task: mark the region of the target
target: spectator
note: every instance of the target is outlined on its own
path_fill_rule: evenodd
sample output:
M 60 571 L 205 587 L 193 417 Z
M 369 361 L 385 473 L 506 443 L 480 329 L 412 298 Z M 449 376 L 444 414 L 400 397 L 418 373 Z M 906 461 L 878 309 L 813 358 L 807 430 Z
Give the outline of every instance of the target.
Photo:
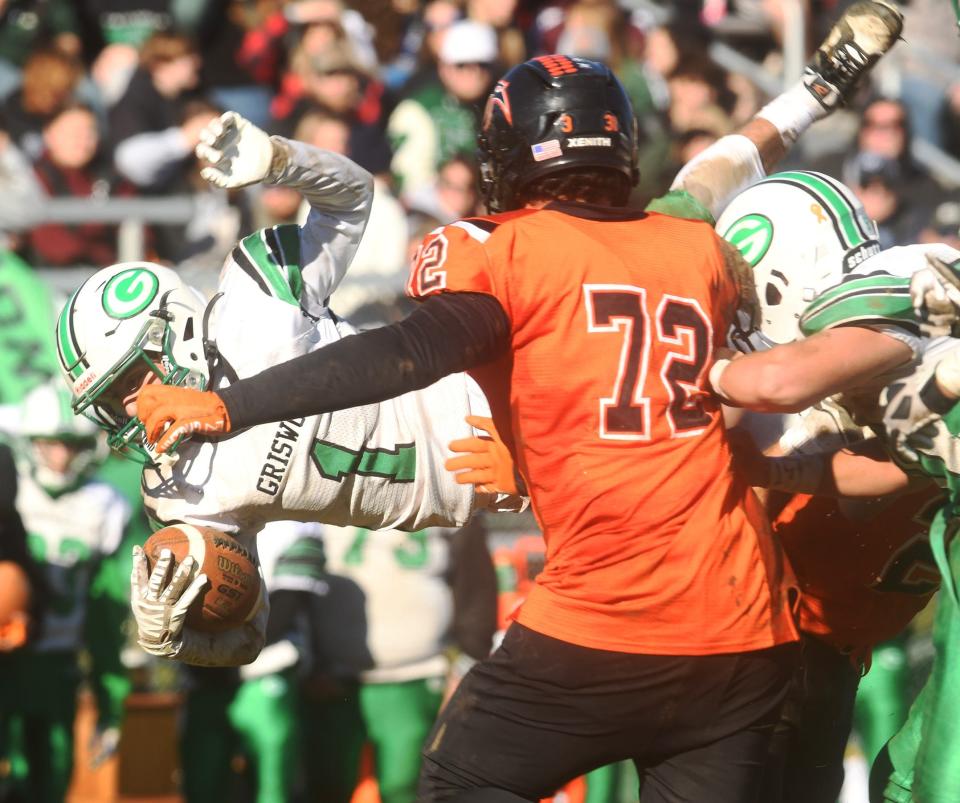
M 81 41 L 77 33 L 78 23 L 72 3 L 68 0 L 49 0 L 45 3 L 37 3 L 30 0 L 6 0 L 0 3 L 0 100 L 12 92 L 20 82 L 20 70 L 32 52 L 47 45 L 52 45 L 61 52 L 76 57 L 80 55 Z
M 203 23 L 215 18 L 218 25 L 224 15 L 223 0 L 191 0 L 187 3 L 176 0 L 74 0 L 80 19 L 82 36 L 86 58 L 92 63 L 91 74 L 107 106 L 112 106 L 123 96 L 138 65 L 140 51 L 154 33 L 175 31 L 195 37 Z
M 267 127 L 270 119 L 269 108 L 285 54 L 282 41 L 289 28 L 284 16 L 274 1 L 250 3 L 245 0 L 223 0 L 216 5 L 225 7 L 211 25 L 203 26 L 201 43 L 204 56 L 202 68 L 202 84 L 209 88 L 210 98 L 220 107 L 236 111 L 260 127 Z
M 871 152 L 866 151 L 858 154 L 849 167 L 851 187 L 863 204 L 866 214 L 877 223 L 879 235 L 878 239 L 882 249 L 916 243 L 927 215 L 926 209 L 918 209 L 906 201 L 901 189 L 903 185 L 900 162 L 894 159 Z
M 445 225 L 477 213 L 479 201 L 476 163 L 464 154 L 457 154 L 442 164 L 439 169 L 436 180 L 433 184 L 407 196 L 403 200 L 412 213 L 429 216 L 439 221 L 436 225 Z
M 929 213 L 943 194 L 942 190 L 926 171 L 913 160 L 911 153 L 912 135 L 905 105 L 899 100 L 880 96 L 868 103 L 863 112 L 856 142 L 856 151 L 844 161 L 840 175 L 847 184 L 856 183 L 859 152 L 868 152 L 896 162 L 899 177 L 897 190 L 904 204 L 911 206 L 923 213 Z M 837 175 L 839 171 L 834 170 L 833 175 Z
M 122 98 L 110 111 L 111 133 L 116 144 L 115 159 L 118 170 L 139 187 L 158 192 L 169 191 L 183 183 L 185 166 L 189 164 L 199 131 L 206 122 L 195 116 L 185 117 L 186 103 L 194 97 L 199 82 L 200 58 L 191 40 L 179 34 L 157 33 L 146 41 L 140 55 L 140 65 Z
M 291 133 L 299 119 L 307 110 L 319 106 L 346 120 L 350 128 L 350 152 L 353 159 L 373 174 L 384 174 L 389 170 L 390 150 L 381 123 L 382 114 L 383 86 L 372 78 L 357 59 L 354 48 L 341 24 L 335 20 L 308 24 L 303 31 L 300 42 L 291 59 L 293 74 L 284 79 L 284 95 L 276 99 L 274 110 L 281 133 Z
M 523 35 L 515 23 L 518 0 L 467 0 L 466 15 L 470 20 L 490 25 L 496 30 L 499 46 L 500 62 L 506 64 L 515 64 L 526 60 L 526 46 Z
M 673 145 L 674 154 L 672 161 L 678 168 L 690 161 L 720 138 L 721 134 L 716 131 L 705 128 L 691 128 L 673 137 Z
M 2 112 L 8 133 L 19 148 L 31 159 L 37 158 L 42 150 L 41 130 L 44 124 L 72 98 L 83 74 L 82 66 L 76 59 L 55 49 L 42 49 L 31 54 L 24 65 L 22 86 L 3 101 Z
M 11 233 L 29 226 L 42 199 L 43 194 L 29 163 L 4 130 L 0 129 L 0 184 L 5 189 L 0 195 L 0 251 L 10 244 L 4 241 Z
M 439 60 L 438 81 L 426 84 L 400 103 L 389 119 L 388 130 L 395 152 L 391 168 L 403 193 L 413 192 L 434 182 L 438 166 L 457 153 L 473 153 L 479 124 L 480 103 L 491 89 L 498 50 L 496 33 L 490 25 L 465 20 L 452 24 L 443 39 Z
M 373 199 L 367 227 L 348 272 L 335 291 L 331 305 L 339 314 L 349 315 L 360 306 L 402 293 L 408 268 L 404 256 L 407 237 L 407 226 L 404 212 L 384 179 L 375 177 Z M 295 138 L 312 145 L 352 157 L 349 137 L 350 129 L 344 120 L 323 110 L 312 110 L 302 118 L 295 132 Z M 302 224 L 309 212 L 309 205 L 298 197 L 299 217 Z
M 960 201 L 955 197 L 941 203 L 937 206 L 931 219 L 921 231 L 919 237 L 919 242 L 930 243 L 943 243 L 953 248 L 960 250 Z
M 704 55 L 686 57 L 668 76 L 668 85 L 670 93 L 670 102 L 668 114 L 671 128 L 678 133 L 694 127 L 702 127 L 700 123 L 704 115 L 715 119 L 727 117 L 726 130 L 721 133 L 728 133 L 732 126 L 728 116 L 733 104 L 733 97 L 726 85 L 726 73 Z
M 46 124 L 43 130 L 44 149 L 34 168 L 38 181 L 49 196 L 101 199 L 114 195 L 133 195 L 132 185 L 119 179 L 109 160 L 103 157 L 97 119 L 89 107 L 77 103 L 67 105 Z M 74 225 L 48 223 L 30 230 L 28 241 L 31 262 L 35 265 L 65 267 L 77 265 L 104 266 L 116 261 L 116 226 L 97 223 Z
M 437 67 L 442 41 L 450 27 L 463 16 L 462 4 L 456 0 L 429 0 L 423 7 L 418 21 L 408 33 L 409 43 L 405 46 L 415 53 L 416 65 L 403 88 L 405 94 L 411 94 L 423 85 L 437 80 Z
M 941 147 L 945 147 L 940 117 L 943 111 L 944 97 L 956 93 L 953 85 L 945 91 L 945 84 L 953 79 L 958 61 L 957 42 L 957 25 L 952 4 L 933 0 L 912 0 L 902 4 L 905 30 L 914 46 L 894 49 L 887 67 L 899 73 L 899 93 L 909 113 L 910 129 L 914 135 Z

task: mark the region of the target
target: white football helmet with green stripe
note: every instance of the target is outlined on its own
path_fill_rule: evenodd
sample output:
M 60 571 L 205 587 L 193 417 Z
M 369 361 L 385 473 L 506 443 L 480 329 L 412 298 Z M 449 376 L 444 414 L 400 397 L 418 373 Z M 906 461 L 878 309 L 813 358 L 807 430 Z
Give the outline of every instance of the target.
M 77 487 L 106 456 L 106 442 L 97 427 L 85 417 L 76 415 L 72 409 L 72 397 L 56 379 L 37 386 L 22 401 L 18 433 L 27 442 L 26 455 L 30 463 L 32 473 L 38 484 L 51 493 L 59 493 Z M 37 448 L 37 441 L 58 441 L 70 445 L 76 451 L 68 465 L 62 469 L 55 469 L 46 462 L 41 449 Z
M 859 200 L 843 184 L 824 174 L 807 171 L 789 171 L 772 175 L 758 182 L 737 196 L 724 211 L 717 223 L 717 232 L 738 248 L 752 267 L 761 310 L 760 331 L 741 333 L 740 339 L 760 340 L 752 347 L 791 342 L 799 336 L 798 321 L 804 309 L 822 290 L 841 281 L 843 276 L 880 250 L 875 223 L 869 219 Z
M 85 281 L 70 298 L 58 317 L 56 336 L 58 355 L 63 376 L 72 394 L 74 413 L 82 414 L 107 431 L 109 446 L 123 453 L 153 460 L 143 436 L 142 422 L 125 414 L 120 400 L 139 385 L 148 370 L 158 374 L 164 383 L 205 389 L 209 372 L 203 339 L 203 317 L 208 303 L 198 291 L 183 282 L 174 270 L 149 262 L 127 262 L 104 268 Z

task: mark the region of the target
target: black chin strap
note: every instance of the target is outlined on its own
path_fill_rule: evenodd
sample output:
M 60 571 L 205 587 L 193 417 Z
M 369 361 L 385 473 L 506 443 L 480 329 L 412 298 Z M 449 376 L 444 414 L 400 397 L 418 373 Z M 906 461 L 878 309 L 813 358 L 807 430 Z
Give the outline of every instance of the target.
M 215 340 L 209 337 L 209 322 L 214 306 L 223 296 L 224 292 L 218 292 L 211 299 L 207 305 L 202 318 L 201 333 L 203 353 L 207 362 L 209 374 L 212 382 L 216 370 L 221 371 L 231 384 L 238 382 L 239 378 L 235 370 L 223 356 L 219 350 Z

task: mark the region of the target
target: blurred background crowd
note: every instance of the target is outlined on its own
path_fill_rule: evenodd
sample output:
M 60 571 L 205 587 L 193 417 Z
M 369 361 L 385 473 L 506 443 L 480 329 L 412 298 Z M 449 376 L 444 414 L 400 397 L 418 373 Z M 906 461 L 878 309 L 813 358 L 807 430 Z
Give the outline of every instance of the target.
M 375 175 L 376 189 L 367 235 L 331 307 L 363 327 L 404 315 L 402 291 L 410 255 L 427 231 L 480 209 L 474 148 L 484 98 L 505 69 L 534 55 L 557 52 L 605 61 L 630 93 L 642 132 L 641 181 L 631 202 L 639 206 L 664 191 L 679 167 L 718 138 L 733 131 L 792 79 L 848 1 L 842 0 L 105 0 L 0 0 L 0 421 L 15 455 L 20 492 L 9 500 L 23 520 L 43 605 L 34 609 L 36 636 L 16 650 L 0 635 L 0 801 L 63 800 L 72 777 L 70 800 L 347 800 L 351 797 L 397 803 L 413 800 L 416 752 L 450 682 L 493 644 L 494 632 L 543 561 L 530 519 L 501 516 L 459 533 L 433 532 L 368 539 L 363 531 L 287 527 L 273 537 L 277 600 L 270 658 L 248 673 L 187 671 L 145 662 L 124 625 L 130 547 L 149 531 L 139 512 L 137 469 L 104 456 L 97 438 L 57 412 L 44 381 L 56 372 L 52 333 L 55 310 L 92 270 L 120 260 L 147 259 L 174 266 L 200 287 L 214 287 L 220 265 L 239 238 L 258 227 L 303 219 L 303 199 L 289 189 L 257 187 L 227 193 L 203 182 L 193 150 L 202 127 L 223 110 L 234 109 L 264 129 L 348 155 Z M 855 106 L 813 127 L 787 165 L 822 170 L 851 185 L 879 226 L 882 247 L 925 241 L 960 245 L 960 46 L 950 2 L 911 0 L 904 5 L 906 42 L 883 61 Z M 904 703 L 878 724 L 861 722 L 860 751 L 869 755 L 895 730 L 931 652 L 922 627 L 874 659 Z M 566 799 L 630 800 L 635 788 L 616 772 L 565 792 Z M 390 635 L 404 643 L 423 640 L 427 654 L 403 658 L 403 645 L 375 646 Z M 391 689 L 415 683 L 418 707 L 403 708 Z M 855 770 L 844 794 L 849 802 L 865 800 Z M 0 620 L 15 588 L 0 575 Z M 401 592 L 411 577 L 428 595 Z M 86 518 L 87 540 L 68 531 Z M 71 638 L 54 638 L 65 616 Z

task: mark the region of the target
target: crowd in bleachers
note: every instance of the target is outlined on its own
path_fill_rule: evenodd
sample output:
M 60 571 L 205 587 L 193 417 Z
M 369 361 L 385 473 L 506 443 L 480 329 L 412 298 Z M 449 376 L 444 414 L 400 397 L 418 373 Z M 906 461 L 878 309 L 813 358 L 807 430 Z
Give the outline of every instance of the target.
M 193 151 L 201 127 L 222 110 L 232 108 L 271 132 L 296 137 L 350 156 L 378 177 L 375 226 L 380 247 L 370 246 L 353 270 L 397 285 L 407 249 L 396 244 L 416 240 L 423 231 L 476 210 L 474 142 L 483 100 L 500 73 L 527 57 L 557 51 L 608 61 L 628 89 L 644 131 L 638 204 L 662 190 L 678 167 L 714 140 L 746 121 L 765 99 L 747 76 L 727 70 L 711 58 L 711 43 L 727 42 L 774 73 L 782 67 L 783 3 L 770 2 L 619 3 L 613 0 L 396 0 L 392 3 L 333 0 L 207 0 L 187 4 L 164 0 L 53 0 L 43 3 L 8 0 L 0 6 L 0 142 L 5 193 L 0 205 L 0 225 L 11 247 L 35 267 L 101 266 L 117 259 L 115 226 L 100 223 L 31 225 L 44 195 L 89 199 L 198 193 L 213 196 L 189 226 L 152 226 L 147 241 L 148 255 L 163 262 L 217 264 L 239 235 L 254 226 L 296 218 L 301 203 L 282 189 L 224 196 L 201 181 Z M 857 188 L 882 227 L 885 245 L 912 240 L 932 221 L 950 219 L 952 207 L 933 213 L 946 190 L 910 157 L 911 130 L 955 155 L 958 151 L 958 86 L 950 70 L 957 56 L 950 50 L 935 71 L 912 55 L 873 89 L 873 100 L 856 133 L 838 128 L 807 164 L 834 172 Z M 924 49 L 935 53 L 954 44 L 947 5 L 918 0 L 907 8 L 907 25 L 924 20 Z M 844 0 L 806 2 L 807 41 L 816 41 Z M 345 292 L 341 303 L 352 309 L 368 298 Z

